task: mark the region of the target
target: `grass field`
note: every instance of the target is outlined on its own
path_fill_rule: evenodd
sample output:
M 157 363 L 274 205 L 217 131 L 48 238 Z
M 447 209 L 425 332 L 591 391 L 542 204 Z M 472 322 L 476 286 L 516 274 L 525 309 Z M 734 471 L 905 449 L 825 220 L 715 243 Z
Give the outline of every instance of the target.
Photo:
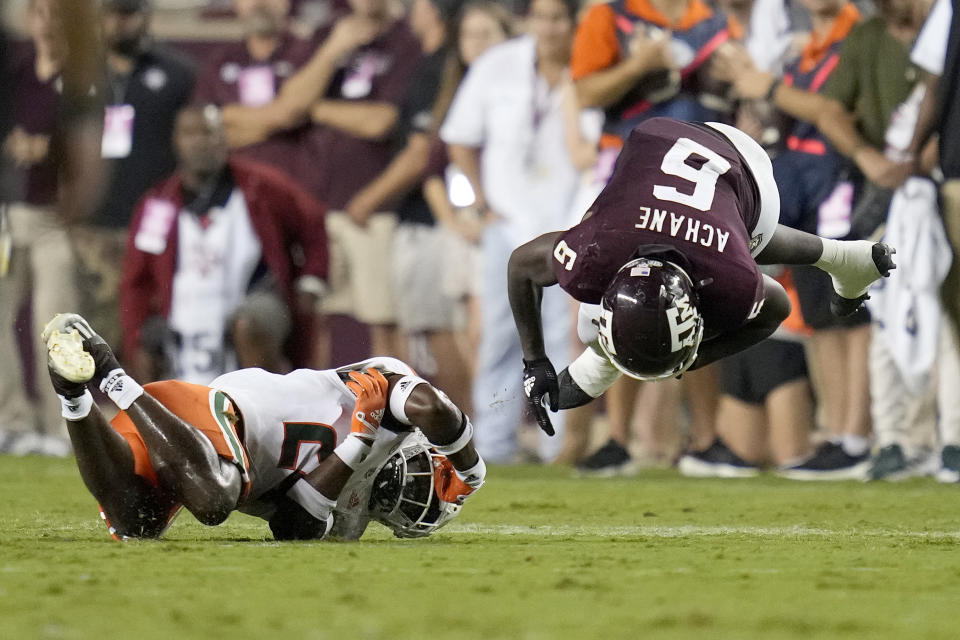
M 491 469 L 488 485 L 468 503 L 459 519 L 430 539 L 401 541 L 374 525 L 359 543 L 275 543 L 263 522 L 237 514 L 217 529 L 204 527 L 183 514 L 163 541 L 111 542 L 96 515 L 95 504 L 83 487 L 71 460 L 0 458 L 0 638 L 285 638 L 703 638 L 959 638 L 960 627 L 960 488 L 921 480 L 900 484 L 802 484 L 771 478 L 732 481 L 686 480 L 672 471 L 651 472 L 632 479 L 576 480 L 566 470 L 528 467 Z

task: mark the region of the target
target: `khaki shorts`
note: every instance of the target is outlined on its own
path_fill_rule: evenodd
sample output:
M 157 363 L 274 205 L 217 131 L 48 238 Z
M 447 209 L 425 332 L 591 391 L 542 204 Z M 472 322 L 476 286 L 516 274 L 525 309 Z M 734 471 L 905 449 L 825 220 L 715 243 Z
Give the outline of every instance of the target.
M 449 261 L 446 245 L 450 239 L 442 227 L 417 224 L 403 224 L 397 227 L 393 261 L 394 267 L 393 274 L 397 295 L 397 323 L 406 332 L 434 331 L 455 328 L 457 299 L 450 293 L 444 282 L 445 271 Z
M 326 226 L 330 251 L 328 278 L 330 290 L 321 303 L 324 314 L 346 314 L 368 324 L 393 324 L 397 321 L 393 278 L 391 274 L 394 234 L 397 224 L 395 216 L 387 213 L 378 213 L 371 216 L 365 229 L 355 225 L 345 213 L 336 211 L 326 214 Z

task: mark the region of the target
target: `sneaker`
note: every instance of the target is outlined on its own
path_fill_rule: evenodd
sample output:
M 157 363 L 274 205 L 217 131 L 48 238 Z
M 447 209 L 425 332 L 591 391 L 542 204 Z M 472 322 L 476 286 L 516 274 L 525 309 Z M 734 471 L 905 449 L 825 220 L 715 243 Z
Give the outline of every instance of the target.
M 683 476 L 694 477 L 745 478 L 758 476 L 759 472 L 757 467 L 748 463 L 732 452 L 722 440 L 718 438 L 705 450 L 685 454 L 678 460 L 678 469 Z
M 942 449 L 941 456 L 941 466 L 936 475 L 937 482 L 948 483 L 955 483 L 960 482 L 960 446 L 956 445 L 947 445 Z
M 867 474 L 867 480 L 888 480 L 893 481 L 906 478 L 909 474 L 909 466 L 900 444 L 894 444 L 881 448 L 871 459 Z
M 627 475 L 633 472 L 633 460 L 627 449 L 615 440 L 611 439 L 599 449 L 576 465 L 576 469 L 580 474 L 601 477 L 610 477 L 618 475 Z
M 871 480 L 899 481 L 914 477 L 923 477 L 935 475 L 940 467 L 939 456 L 934 455 L 929 449 L 922 449 L 908 456 L 900 445 L 894 444 L 881 449 L 871 457 L 866 479 Z
M 839 443 L 825 442 L 804 462 L 794 466 L 778 470 L 777 475 L 786 478 L 796 480 L 837 480 L 864 479 L 870 464 L 869 451 L 860 456 L 850 456 Z

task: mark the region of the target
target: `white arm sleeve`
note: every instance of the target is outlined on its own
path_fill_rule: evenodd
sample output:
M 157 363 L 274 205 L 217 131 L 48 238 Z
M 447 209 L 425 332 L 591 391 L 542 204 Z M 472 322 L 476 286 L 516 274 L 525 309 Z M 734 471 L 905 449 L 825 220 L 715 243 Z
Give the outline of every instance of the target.
M 327 530 L 330 529 L 333 508 L 336 506 L 336 501 L 328 498 L 314 488 L 313 488 L 306 480 L 301 480 L 294 483 L 292 487 L 287 491 L 287 496 L 306 510 L 312 516 L 317 519 L 327 523 Z
M 596 350 L 592 346 L 586 348 L 582 354 L 567 367 L 572 380 L 586 393 L 591 397 L 596 398 L 603 394 L 620 377 L 621 373 L 609 360 L 606 356 Z

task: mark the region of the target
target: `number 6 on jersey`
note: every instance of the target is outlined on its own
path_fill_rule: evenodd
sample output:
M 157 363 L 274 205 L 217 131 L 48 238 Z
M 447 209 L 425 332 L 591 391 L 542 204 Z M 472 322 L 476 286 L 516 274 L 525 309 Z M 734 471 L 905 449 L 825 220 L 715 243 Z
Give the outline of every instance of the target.
M 731 167 L 728 161 L 712 150 L 686 137 L 678 139 L 664 157 L 661 166 L 663 173 L 694 183 L 695 187 L 692 194 L 685 194 L 672 187 L 655 184 L 652 195 L 661 200 L 679 203 L 705 212 L 711 208 L 715 193 L 716 183 L 720 175 L 726 173 Z M 694 154 L 707 160 L 699 169 L 685 163 Z

